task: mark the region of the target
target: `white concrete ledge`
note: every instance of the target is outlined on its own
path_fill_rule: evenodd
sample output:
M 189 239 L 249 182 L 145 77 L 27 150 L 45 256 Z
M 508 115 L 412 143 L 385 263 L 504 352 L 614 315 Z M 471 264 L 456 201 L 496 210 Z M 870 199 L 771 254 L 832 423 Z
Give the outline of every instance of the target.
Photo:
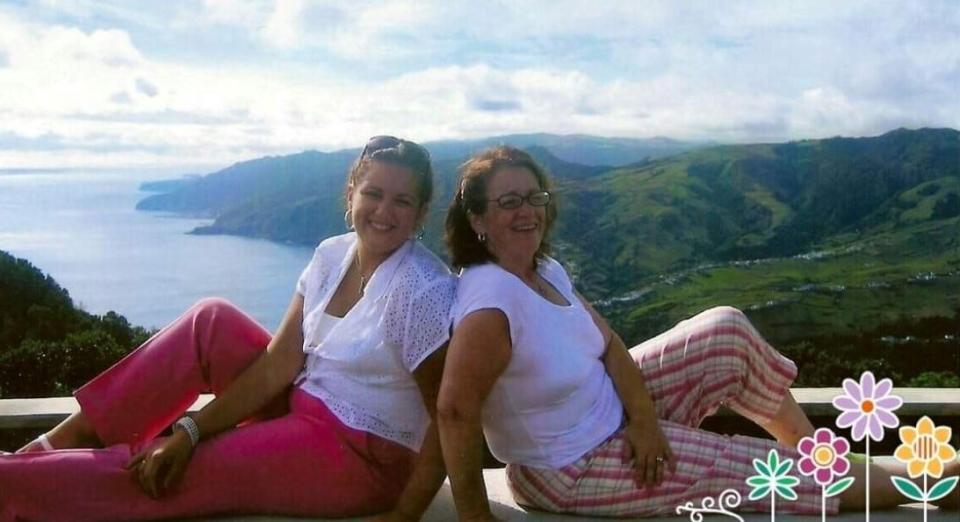
M 933 417 L 953 417 L 960 416 L 960 388 L 895 388 L 892 393 L 903 398 L 904 404 L 895 412 L 899 415 L 910 416 L 929 415 Z M 832 404 L 833 398 L 844 392 L 842 388 L 797 388 L 791 389 L 792 394 L 808 415 L 815 416 L 833 416 L 839 414 Z
M 73 413 L 79 411 L 79 405 L 74 397 L 53 397 L 51 398 L 8 399 L 0 399 L 0 429 L 35 428 L 47 428 L 55 425 Z M 213 395 L 203 394 L 187 411 L 197 411 L 213 399 Z
M 42 428 L 51 427 L 79 409 L 76 400 L 71 397 L 57 397 L 53 398 L 11 399 L 0 400 L 0 429 L 27 428 Z M 960 417 L 960 388 L 895 388 L 894 393 L 904 398 L 904 404 L 897 412 L 901 416 L 928 415 L 935 417 Z M 831 402 L 834 397 L 842 392 L 842 388 L 795 388 L 792 392 L 797 401 L 810 416 L 829 416 L 837 413 Z M 209 395 L 202 395 L 190 410 L 197 410 L 213 398 Z M 730 415 L 730 412 L 722 410 L 719 415 Z

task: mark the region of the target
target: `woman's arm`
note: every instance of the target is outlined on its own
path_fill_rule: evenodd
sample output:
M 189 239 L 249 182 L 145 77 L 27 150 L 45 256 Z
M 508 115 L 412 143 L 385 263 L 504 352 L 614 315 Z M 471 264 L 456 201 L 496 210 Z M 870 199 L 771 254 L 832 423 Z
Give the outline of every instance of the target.
M 224 392 L 198 412 L 194 419 L 199 427 L 202 438 L 209 437 L 233 427 L 259 410 L 290 386 L 303 367 L 304 361 L 302 325 L 303 315 L 303 297 L 295 293 L 277 332 L 264 352 L 227 387 Z
M 286 389 L 302 369 L 304 361 L 302 329 L 303 297 L 296 293 L 290 304 L 279 329 L 264 352 L 228 386 L 226 390 L 203 408 L 194 418 L 203 439 L 232 428 L 241 421 L 249 417 Z M 141 485 L 146 493 L 155 498 L 178 482 L 186 468 L 192 451 L 189 437 L 182 430 L 174 430 L 172 436 L 158 439 L 142 451 L 133 456 L 127 464 L 128 469 L 136 467 Z
M 508 320 L 500 310 L 484 309 L 469 313 L 455 329 L 444 369 L 438 405 L 439 432 L 444 460 L 450 478 L 454 499 L 460 520 L 492 520 L 482 473 L 483 439 L 481 420 L 482 408 L 495 382 L 507 367 L 512 355 L 512 351 Z
M 442 484 L 446 476 L 437 425 L 437 403 L 447 348 L 446 344 L 421 363 L 413 373 L 414 378 L 418 385 L 425 406 L 430 416 L 431 420 L 413 472 L 393 511 L 377 518 L 386 521 L 419 521 Z
M 589 303 L 583 296 L 577 293 L 578 297 L 589 312 L 606 340 L 606 347 L 603 359 L 605 368 L 623 405 L 628 421 L 626 433 L 631 443 L 637 469 L 636 480 L 638 485 L 655 485 L 661 482 L 666 469 L 672 471 L 676 466 L 668 443 L 660 428 L 654 403 L 647 389 L 643 375 L 639 367 L 635 363 L 623 341 L 610 327 L 606 321 Z

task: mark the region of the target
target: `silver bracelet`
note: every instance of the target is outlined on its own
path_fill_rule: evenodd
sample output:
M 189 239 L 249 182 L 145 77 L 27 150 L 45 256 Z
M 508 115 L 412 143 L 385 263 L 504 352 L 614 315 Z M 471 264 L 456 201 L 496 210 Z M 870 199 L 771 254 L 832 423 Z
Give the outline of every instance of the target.
M 190 416 L 183 416 L 174 423 L 174 427 L 178 427 L 184 431 L 189 437 L 192 447 L 194 447 L 200 442 L 200 432 L 197 423 Z

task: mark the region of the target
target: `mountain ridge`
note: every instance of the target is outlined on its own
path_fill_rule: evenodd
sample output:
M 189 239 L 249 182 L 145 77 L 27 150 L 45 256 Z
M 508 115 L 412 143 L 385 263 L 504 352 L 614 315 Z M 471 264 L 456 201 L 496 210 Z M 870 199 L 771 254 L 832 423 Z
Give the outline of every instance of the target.
M 527 149 L 553 173 L 560 212 L 552 243 L 585 295 L 597 301 L 616 300 L 699 266 L 774 258 L 757 278 L 769 285 L 755 292 L 744 289 L 730 293 L 728 301 L 747 308 L 786 296 L 804 303 L 788 290 L 806 285 L 843 286 L 844 272 L 865 287 L 871 280 L 905 292 L 900 282 L 922 272 L 951 274 L 960 263 L 960 252 L 951 245 L 945 253 L 936 248 L 960 236 L 960 133 L 953 129 L 898 129 L 875 137 L 818 139 L 779 143 L 713 146 L 620 166 L 584 165 L 557 158 L 548 147 L 537 145 Z M 341 160 L 342 170 L 300 176 L 300 184 L 281 184 L 287 188 L 237 199 L 240 203 L 225 205 L 214 224 L 195 233 L 232 233 L 307 245 L 344 231 L 342 193 L 347 161 Z M 668 288 L 658 287 L 640 307 L 628 299 L 608 310 L 629 336 L 646 336 L 659 324 L 699 311 L 686 303 L 710 306 L 707 300 L 678 291 L 692 285 L 710 296 L 718 290 L 703 277 L 708 272 L 750 287 L 740 273 L 749 269 L 733 265 L 699 274 Z M 436 182 L 435 201 L 427 217 L 424 242 L 443 257 L 443 216 L 454 189 L 457 167 L 466 157 L 435 158 Z M 920 308 L 932 314 L 949 315 L 960 300 L 948 275 L 944 292 L 936 293 L 912 284 L 911 288 L 935 304 Z M 839 250 L 844 243 L 861 245 L 862 255 L 847 254 L 804 264 L 792 258 L 821 250 Z M 809 317 L 815 328 L 856 329 L 863 318 L 822 321 L 804 309 L 796 314 Z M 894 297 L 874 288 L 862 305 L 872 309 L 873 298 L 895 310 L 903 310 Z M 862 266 L 845 266 L 855 259 L 861 264 L 883 263 L 888 274 L 874 279 Z M 910 233 L 929 238 L 926 244 L 912 240 Z M 849 286 L 848 296 L 861 291 Z

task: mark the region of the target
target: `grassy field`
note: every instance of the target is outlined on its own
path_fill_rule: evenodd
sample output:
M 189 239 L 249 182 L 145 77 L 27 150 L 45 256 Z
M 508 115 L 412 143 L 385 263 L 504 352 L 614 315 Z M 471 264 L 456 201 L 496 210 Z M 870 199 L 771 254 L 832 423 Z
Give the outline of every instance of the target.
M 641 286 L 614 298 L 597 300 L 601 310 L 610 316 L 626 339 L 637 340 L 648 337 L 699 311 L 721 304 L 728 304 L 745 310 L 758 324 L 771 341 L 786 343 L 821 335 L 850 334 L 873 329 L 905 317 L 952 316 L 960 304 L 960 217 L 946 220 L 926 221 L 890 230 L 878 230 L 859 240 L 852 234 L 835 237 L 812 252 L 792 257 L 730 262 L 702 266 L 649 279 Z M 631 292 L 643 294 L 634 299 L 628 298 Z

